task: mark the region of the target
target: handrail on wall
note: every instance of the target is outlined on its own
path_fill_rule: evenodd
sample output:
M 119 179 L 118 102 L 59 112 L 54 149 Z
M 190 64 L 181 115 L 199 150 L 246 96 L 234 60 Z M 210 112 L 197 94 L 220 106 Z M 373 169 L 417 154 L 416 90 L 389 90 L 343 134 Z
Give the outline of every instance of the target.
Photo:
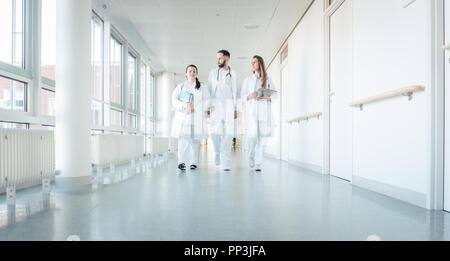
M 403 95 L 404 96 L 408 96 L 409 101 L 410 100 L 412 99 L 412 95 L 417 92 L 424 91 L 424 87 L 422 86 L 408 86 L 410 87 L 406 87 L 391 91 L 387 92 L 377 95 L 358 100 L 354 101 L 349 104 L 349 106 L 354 107 L 358 107 L 362 110 L 363 106 L 367 104 L 382 100 L 383 100 L 394 97 Z
M 287 121 L 285 122 L 290 123 L 303 121 L 307 121 L 311 118 L 315 118 L 319 119 L 322 114 L 321 112 L 317 112 L 315 113 L 311 113 L 300 116 Z

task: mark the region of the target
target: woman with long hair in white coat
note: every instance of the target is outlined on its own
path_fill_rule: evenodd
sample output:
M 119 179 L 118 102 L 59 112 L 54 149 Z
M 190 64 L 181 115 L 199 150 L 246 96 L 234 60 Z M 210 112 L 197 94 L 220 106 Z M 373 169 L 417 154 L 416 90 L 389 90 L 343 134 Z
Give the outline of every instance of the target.
M 172 104 L 176 112 L 173 121 L 171 135 L 173 137 L 178 138 L 178 168 L 184 171 L 186 168 L 187 159 L 186 155 L 189 150 L 189 159 L 190 169 L 196 169 L 198 164 L 198 157 L 200 140 L 208 137 L 208 131 L 206 119 L 206 113 L 209 109 L 209 90 L 201 84 L 198 79 L 198 68 L 194 65 L 189 65 L 186 69 L 186 81 L 177 85 L 175 89 L 172 93 Z
M 278 98 L 278 93 L 274 84 L 268 76 L 263 58 L 255 54 L 251 63 L 253 74 L 244 79 L 242 86 L 242 99 L 245 104 L 245 129 L 244 133 L 247 145 L 249 167 L 258 171 L 262 171 L 262 161 L 264 149 L 268 138 L 273 136 L 275 126 L 272 113 L 272 101 Z

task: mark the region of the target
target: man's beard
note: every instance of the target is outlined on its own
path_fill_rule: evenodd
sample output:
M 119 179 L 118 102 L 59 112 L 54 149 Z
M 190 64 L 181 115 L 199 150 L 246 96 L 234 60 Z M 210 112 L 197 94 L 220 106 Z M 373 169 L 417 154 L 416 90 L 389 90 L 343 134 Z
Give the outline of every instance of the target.
M 225 67 L 225 62 L 221 63 L 222 64 L 218 63 L 219 68 L 221 68 Z

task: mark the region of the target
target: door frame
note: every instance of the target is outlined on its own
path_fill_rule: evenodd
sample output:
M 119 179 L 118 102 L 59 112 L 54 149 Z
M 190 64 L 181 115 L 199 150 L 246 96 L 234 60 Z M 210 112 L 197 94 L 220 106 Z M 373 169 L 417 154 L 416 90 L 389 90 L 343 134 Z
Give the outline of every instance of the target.
M 444 210 L 444 201 L 445 153 L 445 91 L 445 51 L 442 47 L 445 40 L 445 31 L 444 0 L 431 0 L 429 9 L 431 18 L 430 29 L 431 33 L 430 46 L 430 54 L 431 58 L 430 65 L 431 94 L 430 103 L 432 105 L 430 109 L 430 131 L 431 135 L 430 162 L 430 174 L 428 178 L 427 201 L 427 208 L 440 210 Z
M 429 109 L 430 151 L 429 159 L 430 165 L 429 174 L 427 178 L 426 209 L 444 210 L 444 182 L 445 170 L 444 166 L 445 156 L 444 152 L 445 144 L 445 95 L 444 91 L 445 87 L 445 52 L 442 47 L 444 45 L 445 35 L 444 30 L 445 26 L 444 11 L 444 0 L 432 0 L 428 2 L 430 22 L 429 25 L 430 36 L 429 41 L 430 63 L 429 61 L 430 89 Z
M 330 38 L 330 23 L 331 17 L 342 5 L 346 1 L 353 1 L 351 0 L 334 0 L 330 6 L 329 0 L 324 0 L 324 11 L 323 15 L 324 29 L 324 75 L 323 118 L 323 159 L 322 174 L 326 175 L 330 175 L 330 96 L 328 95 L 330 92 L 330 68 L 331 70 L 330 61 L 330 45 L 331 47 Z M 352 179 L 349 181 L 352 182 Z

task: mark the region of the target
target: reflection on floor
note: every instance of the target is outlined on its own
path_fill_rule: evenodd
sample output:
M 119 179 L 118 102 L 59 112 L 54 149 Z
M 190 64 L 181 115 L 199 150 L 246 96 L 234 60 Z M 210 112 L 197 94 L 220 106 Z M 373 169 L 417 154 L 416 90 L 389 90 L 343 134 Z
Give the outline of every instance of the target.
M 240 152 L 233 153 L 232 172 L 224 173 L 215 166 L 213 156 L 203 151 L 198 170 L 181 173 L 177 170 L 176 159 L 170 159 L 138 173 L 130 166 L 117 167 L 114 175 L 103 173 L 102 178 L 96 177 L 92 186 L 69 189 L 55 186 L 51 195 L 45 198 L 38 187 L 18 192 L 17 209 L 8 209 L 5 205 L 5 195 L 0 196 L 0 240 L 65 240 L 73 234 L 83 240 L 248 240 L 253 241 L 276 240 L 365 240 L 370 236 L 384 240 L 450 240 L 450 214 L 440 211 L 430 211 L 356 187 L 339 179 L 320 175 L 276 160 L 266 159 L 262 174 L 248 170 L 246 161 Z

